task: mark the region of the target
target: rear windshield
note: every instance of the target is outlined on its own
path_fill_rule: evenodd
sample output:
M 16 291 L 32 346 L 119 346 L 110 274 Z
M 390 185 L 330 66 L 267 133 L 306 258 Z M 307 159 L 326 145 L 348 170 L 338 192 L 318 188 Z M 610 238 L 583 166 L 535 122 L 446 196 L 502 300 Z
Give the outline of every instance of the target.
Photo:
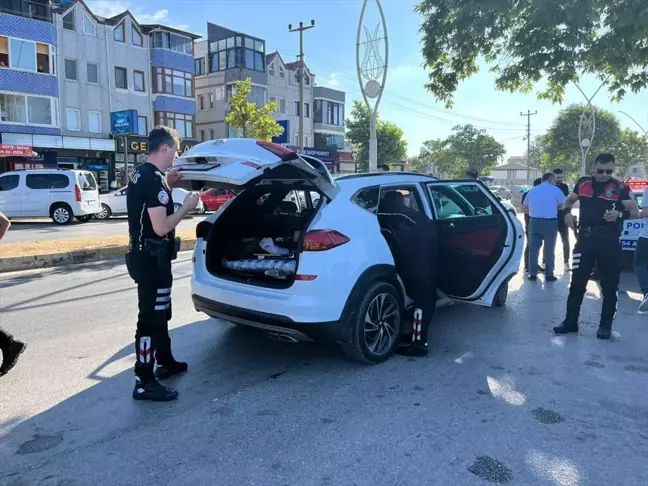
M 79 180 L 81 187 L 82 191 L 93 191 L 97 189 L 95 178 L 91 172 L 79 172 Z

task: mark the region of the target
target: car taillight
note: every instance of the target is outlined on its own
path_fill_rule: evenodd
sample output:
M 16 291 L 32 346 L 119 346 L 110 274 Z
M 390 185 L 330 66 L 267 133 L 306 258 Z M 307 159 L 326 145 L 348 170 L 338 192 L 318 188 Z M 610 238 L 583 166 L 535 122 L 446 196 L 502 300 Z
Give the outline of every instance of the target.
M 342 245 L 350 241 L 350 239 L 344 235 L 334 230 L 315 230 L 307 233 L 304 238 L 303 249 L 305 251 L 324 251 L 332 249 Z
M 81 202 L 82 199 L 81 190 L 80 186 L 77 183 L 75 186 L 75 196 L 76 202 Z

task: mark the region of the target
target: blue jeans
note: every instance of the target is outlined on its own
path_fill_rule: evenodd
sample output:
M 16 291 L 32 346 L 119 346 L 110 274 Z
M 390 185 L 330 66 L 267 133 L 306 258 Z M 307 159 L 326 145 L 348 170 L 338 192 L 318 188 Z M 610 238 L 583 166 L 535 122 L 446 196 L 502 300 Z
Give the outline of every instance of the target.
M 634 261 L 634 266 L 635 274 L 638 280 L 642 293 L 644 296 L 648 294 L 648 238 L 639 237 L 635 250 Z
M 555 248 L 558 231 L 558 223 L 557 219 L 552 219 L 530 218 L 529 235 L 529 276 L 537 276 L 538 268 L 538 262 L 540 249 L 544 241 L 544 247 L 546 267 L 545 269 L 547 277 L 553 277 L 555 264 Z

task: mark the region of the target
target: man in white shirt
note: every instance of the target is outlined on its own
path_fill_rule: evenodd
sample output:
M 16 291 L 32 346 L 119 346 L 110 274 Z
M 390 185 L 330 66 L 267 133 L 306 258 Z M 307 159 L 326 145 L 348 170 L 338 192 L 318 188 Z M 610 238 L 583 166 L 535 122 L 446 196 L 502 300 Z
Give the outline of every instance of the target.
M 523 212 L 530 215 L 529 224 L 529 280 L 537 281 L 539 251 L 544 241 L 544 245 L 546 268 L 546 282 L 558 280 L 554 275 L 555 253 L 555 247 L 558 231 L 558 211 L 566 200 L 565 194 L 556 186 L 556 175 L 550 172 L 543 175 L 541 184 L 531 189 L 525 199 L 523 206 Z
M 641 313 L 648 312 L 648 220 L 643 220 L 644 225 L 638 239 L 634 257 L 634 268 L 643 296 L 643 300 L 638 308 Z M 642 208 L 645 208 L 648 204 L 648 185 L 643 191 L 641 203 Z

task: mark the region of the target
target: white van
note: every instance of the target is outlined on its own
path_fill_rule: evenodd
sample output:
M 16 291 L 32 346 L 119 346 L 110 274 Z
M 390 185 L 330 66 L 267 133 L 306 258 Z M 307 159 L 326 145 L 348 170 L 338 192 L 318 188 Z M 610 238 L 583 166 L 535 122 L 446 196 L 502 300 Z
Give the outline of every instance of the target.
M 51 217 L 54 223 L 61 225 L 68 224 L 75 218 L 80 221 L 87 221 L 94 215 L 101 211 L 98 187 L 92 173 L 87 171 L 60 169 L 32 169 L 9 172 L 0 174 L 0 210 L 9 218 L 30 218 Z

